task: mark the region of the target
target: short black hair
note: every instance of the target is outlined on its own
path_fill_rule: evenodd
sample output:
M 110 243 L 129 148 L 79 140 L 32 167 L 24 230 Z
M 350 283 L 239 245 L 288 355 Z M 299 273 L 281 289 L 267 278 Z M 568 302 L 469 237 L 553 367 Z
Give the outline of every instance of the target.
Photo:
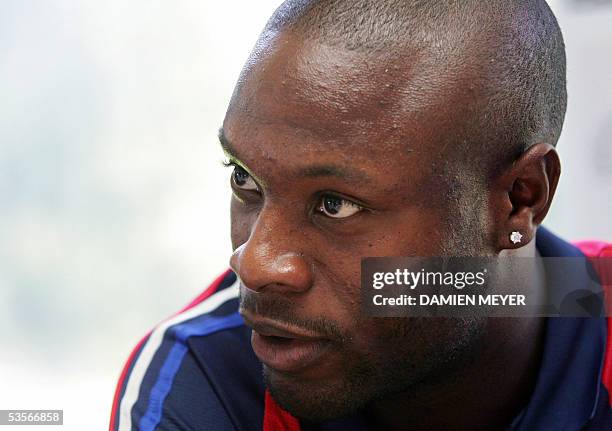
M 489 144 L 485 152 L 491 154 L 495 147 L 496 159 L 500 160 L 499 146 L 492 146 L 491 142 L 504 143 L 505 161 L 511 160 L 530 146 L 541 141 L 556 145 L 561 133 L 567 104 L 565 47 L 559 24 L 545 0 L 286 0 L 276 11 L 269 21 L 264 32 L 288 29 L 299 32 L 301 36 L 329 44 L 340 45 L 347 49 L 372 53 L 417 45 L 432 49 L 431 55 L 452 61 L 465 61 L 452 56 L 459 46 L 470 46 L 479 58 L 473 60 L 485 65 L 486 71 L 477 73 L 487 91 L 479 117 L 466 133 L 472 136 L 479 135 L 478 140 Z

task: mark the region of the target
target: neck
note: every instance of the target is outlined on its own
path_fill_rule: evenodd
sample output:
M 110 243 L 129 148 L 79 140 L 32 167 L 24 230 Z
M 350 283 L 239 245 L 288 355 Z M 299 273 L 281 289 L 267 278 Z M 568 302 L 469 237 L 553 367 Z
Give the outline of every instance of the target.
M 367 420 L 372 429 L 393 431 L 408 430 L 412 431 L 442 429 L 450 431 L 503 429 L 524 406 L 533 390 L 538 372 L 543 342 L 544 318 L 534 318 L 529 320 L 516 318 L 493 318 L 487 335 L 484 340 L 485 346 L 476 359 L 453 378 L 444 383 L 434 384 L 417 394 L 410 393 L 398 394 L 391 398 L 373 403 L 366 411 Z

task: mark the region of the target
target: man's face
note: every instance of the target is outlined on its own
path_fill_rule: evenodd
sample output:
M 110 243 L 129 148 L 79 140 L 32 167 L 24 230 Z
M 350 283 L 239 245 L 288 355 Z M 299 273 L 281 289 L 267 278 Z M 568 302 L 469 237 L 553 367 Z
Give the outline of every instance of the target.
M 469 233 L 482 227 L 482 208 L 467 208 L 458 196 L 461 178 L 447 175 L 443 143 L 452 139 L 453 112 L 447 96 L 440 95 L 453 84 L 440 81 L 434 88 L 415 91 L 426 78 L 393 58 L 380 59 L 304 41 L 285 33 L 260 48 L 242 75 L 223 125 L 223 139 L 235 166 L 231 180 L 233 191 L 231 209 L 233 254 L 231 264 L 241 280 L 241 310 L 248 324 L 254 327 L 253 348 L 263 363 L 266 383 L 277 402 L 296 416 L 318 420 L 344 415 L 376 400 L 448 375 L 477 341 L 482 322 L 454 319 L 410 319 L 370 318 L 360 308 L 360 261 L 366 256 L 435 256 L 445 254 L 488 253 L 476 238 L 468 238 Z

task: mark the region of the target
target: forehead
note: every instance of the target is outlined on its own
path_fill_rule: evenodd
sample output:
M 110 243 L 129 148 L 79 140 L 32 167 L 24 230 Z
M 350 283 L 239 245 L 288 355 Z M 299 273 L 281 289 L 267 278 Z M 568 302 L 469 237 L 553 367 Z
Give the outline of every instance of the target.
M 365 161 L 389 169 L 395 167 L 402 169 L 413 163 L 431 163 L 433 158 L 440 158 L 440 145 L 455 136 L 462 112 L 460 107 L 467 77 L 456 69 L 440 69 L 435 53 L 423 46 L 415 46 L 400 52 L 364 53 L 305 39 L 286 31 L 262 40 L 247 63 L 235 90 L 223 127 L 227 137 L 243 158 L 276 158 L 281 152 L 285 160 L 323 157 L 348 160 L 352 162 Z

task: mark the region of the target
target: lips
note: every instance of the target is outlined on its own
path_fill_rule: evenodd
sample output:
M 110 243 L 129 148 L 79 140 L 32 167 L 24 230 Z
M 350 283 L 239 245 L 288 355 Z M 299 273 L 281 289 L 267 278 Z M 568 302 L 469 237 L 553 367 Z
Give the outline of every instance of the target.
M 288 326 L 276 321 L 257 319 L 243 315 L 244 319 L 248 326 L 253 327 L 252 342 L 253 351 L 263 364 L 275 370 L 289 373 L 293 373 L 312 366 L 318 362 L 328 349 L 330 341 L 319 335 L 303 329 Z

